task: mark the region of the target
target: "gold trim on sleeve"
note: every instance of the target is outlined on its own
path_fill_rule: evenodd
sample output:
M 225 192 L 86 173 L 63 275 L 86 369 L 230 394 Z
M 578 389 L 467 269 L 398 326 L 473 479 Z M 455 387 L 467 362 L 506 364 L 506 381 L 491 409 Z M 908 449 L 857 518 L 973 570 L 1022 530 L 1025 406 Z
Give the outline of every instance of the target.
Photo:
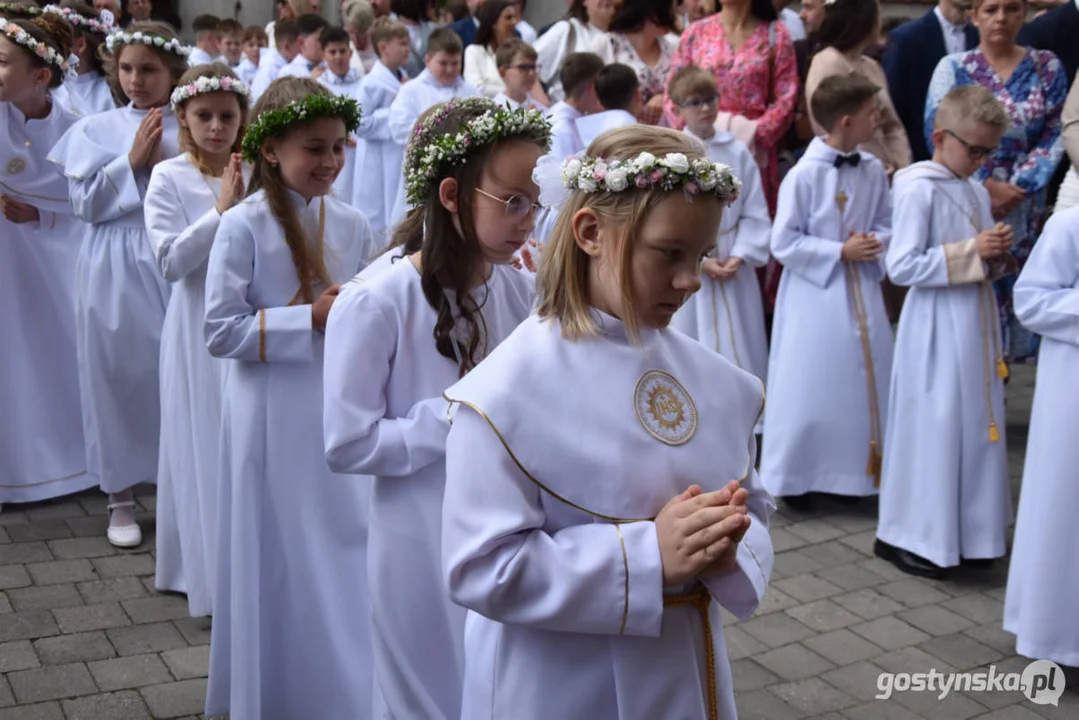
M 120 196 L 120 191 L 109 175 L 106 168 L 102 167 L 102 172 L 106 180 L 117 195 L 117 207 L 121 212 L 126 214 L 128 211 L 121 205 L 119 200 Z
M 949 286 L 961 284 L 969 284 L 979 282 L 986 278 L 985 268 L 977 249 L 976 238 L 971 238 L 966 240 L 942 245 L 946 262 L 947 279 Z
M 624 538 L 620 525 L 616 523 L 614 526 L 617 532 L 621 547 L 625 577 L 624 582 L 624 603 L 623 612 L 619 635 L 624 635 L 628 620 L 630 597 L 629 567 L 627 550 Z
M 259 361 L 263 363 L 267 362 L 266 354 L 266 319 L 265 308 L 260 308 L 258 312 L 259 314 Z

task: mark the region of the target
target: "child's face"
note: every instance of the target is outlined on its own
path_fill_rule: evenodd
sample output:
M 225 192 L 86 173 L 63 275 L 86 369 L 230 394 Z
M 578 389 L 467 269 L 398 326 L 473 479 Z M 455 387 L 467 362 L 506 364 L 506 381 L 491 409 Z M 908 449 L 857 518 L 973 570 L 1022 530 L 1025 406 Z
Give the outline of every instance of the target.
M 205 154 L 218 156 L 229 154 L 236 140 L 241 123 L 242 113 L 239 101 L 235 93 L 224 91 L 199 95 L 188 100 L 178 112 L 178 122 L 188 128 L 195 143 Z
M 233 33 L 233 34 L 222 35 L 219 39 L 220 48 L 223 55 L 230 64 L 234 65 L 240 62 L 243 54 L 243 43 L 241 35 Z
M 300 52 L 303 42 L 302 38 L 278 40 L 277 44 L 277 50 L 284 60 L 291 62 Z
M 968 120 L 956 124 L 955 128 L 941 129 L 934 130 L 932 136 L 935 150 L 933 160 L 944 165 L 961 177 L 970 177 L 980 168 L 999 145 L 1002 135 L 991 126 Z
M 254 38 L 251 38 L 243 43 L 243 52 L 250 62 L 258 65 L 260 61 L 260 44 L 258 40 Z
M 334 42 L 326 45 L 323 52 L 327 66 L 331 72 L 339 76 L 345 76 L 348 72 L 352 56 L 352 52 L 348 43 L 340 42 Z
M 26 51 L 5 37 L 0 35 L 0 102 L 20 102 L 47 86 L 51 74 L 47 68 L 34 68 Z
M 840 122 L 844 124 L 846 128 L 847 140 L 856 145 L 868 142 L 873 139 L 879 124 L 881 109 L 879 98 L 874 97 L 868 101 L 853 115 L 844 117 Z
M 685 98 L 673 107 L 676 115 L 684 120 L 688 129 L 699 136 L 708 135 L 714 126 L 718 113 L 718 95 L 713 91 Z
M 510 140 L 502 143 L 494 150 L 481 178 L 477 188 L 458 187 L 458 192 L 472 192 L 474 229 L 484 258 L 495 265 L 508 263 L 529 238 L 535 226 L 535 205 L 538 201 L 539 190 L 532 178 L 532 172 L 542 154 L 542 149 L 534 143 L 518 140 Z
M 430 71 L 437 82 L 443 85 L 451 85 L 460 77 L 462 62 L 462 56 L 458 53 L 448 53 L 443 50 L 427 55 L 425 61 L 426 68 Z
M 338 118 L 325 117 L 303 126 L 299 126 L 280 139 L 268 141 L 263 150 L 264 156 L 271 161 L 279 163 L 280 171 L 286 185 L 307 199 L 327 194 L 343 165 L 346 134 L 344 122 Z
M 411 52 L 411 48 L 408 38 L 398 37 L 380 43 L 378 50 L 379 57 L 382 62 L 389 67 L 394 68 L 399 68 L 407 63 Z M 430 61 L 428 61 L 428 67 L 430 67 Z
M 308 34 L 301 39 L 301 53 L 307 61 L 314 63 L 320 63 L 323 59 L 323 50 L 320 39 L 321 31 Z
M 511 66 L 500 68 L 499 72 L 506 86 L 506 94 L 510 97 L 514 97 L 526 95 L 532 90 L 537 78 L 537 68 L 535 60 L 519 53 L 514 56 Z
M 137 109 L 146 109 L 163 106 L 168 103 L 172 91 L 173 81 L 168 68 L 157 52 L 143 44 L 130 44 L 122 48 L 117 62 L 118 74 L 121 88 Z
M 669 193 L 649 211 L 638 228 L 633 247 L 620 248 L 626 225 L 600 218 L 590 209 L 581 210 L 572 220 L 578 245 L 591 259 L 588 272 L 590 301 L 601 309 L 623 319 L 632 313 L 641 329 L 659 329 L 667 327 L 676 312 L 700 287 L 700 262 L 714 246 L 722 214 L 722 203 L 711 194 L 697 194 L 688 203 L 682 190 Z M 621 279 L 623 252 L 630 252 L 633 308 L 624 307 Z

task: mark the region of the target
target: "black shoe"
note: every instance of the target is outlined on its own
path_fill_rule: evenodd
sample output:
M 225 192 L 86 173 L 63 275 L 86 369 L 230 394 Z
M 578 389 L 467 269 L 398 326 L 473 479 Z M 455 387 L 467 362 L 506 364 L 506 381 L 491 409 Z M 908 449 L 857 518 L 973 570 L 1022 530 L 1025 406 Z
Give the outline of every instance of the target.
M 922 577 L 938 579 L 944 576 L 946 570 L 923 558 L 903 549 L 894 546 L 877 539 L 874 546 L 874 554 L 879 557 L 890 562 L 903 572 Z
M 996 563 L 995 559 L 989 558 L 983 558 L 973 559 L 961 558 L 960 565 L 965 568 L 969 568 L 979 570 L 990 570 L 994 568 Z
M 806 493 L 807 494 L 792 496 L 783 496 L 783 500 L 787 506 L 796 511 L 802 513 L 812 512 L 816 506 L 812 494 Z
M 856 506 L 861 503 L 862 497 L 860 496 L 844 495 L 831 493 L 822 493 L 823 496 L 829 500 L 837 504 L 847 506 Z

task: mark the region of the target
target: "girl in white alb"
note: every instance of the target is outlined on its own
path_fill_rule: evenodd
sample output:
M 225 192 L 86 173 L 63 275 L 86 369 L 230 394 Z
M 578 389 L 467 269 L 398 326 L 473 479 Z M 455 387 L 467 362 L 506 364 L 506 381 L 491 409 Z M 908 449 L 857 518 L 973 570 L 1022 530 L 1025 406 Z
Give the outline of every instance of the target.
M 328 195 L 342 164 L 347 133 L 354 131 L 360 115 L 355 100 L 337 97 L 309 78 L 280 78 L 259 98 L 243 140 L 243 156 L 253 167 L 247 198 L 222 215 L 208 260 L 204 337 L 212 355 L 228 360 L 223 388 L 220 466 L 222 482 L 218 572 L 214 598 L 207 715 L 229 714 L 235 718 L 312 718 L 342 720 L 370 717 L 372 676 L 366 562 L 368 488 L 333 474 L 325 463 L 322 422 L 323 330 L 340 285 L 359 271 L 375 248 L 363 214 Z
M 700 263 L 713 247 L 724 207 L 739 189 L 730 168 L 711 162 L 689 138 L 675 131 L 645 127 L 608 132 L 544 184 L 571 187 L 544 255 L 538 280 L 538 309 L 472 373 L 445 391 L 455 410 L 447 442 L 442 558 L 450 598 L 469 610 L 465 636 L 465 678 L 461 717 L 473 720 L 574 718 L 715 720 L 736 717 L 732 676 L 723 638 L 720 604 L 744 620 L 763 598 L 774 560 L 766 522 L 775 505 L 756 477 L 754 426 L 764 402 L 761 381 L 668 325 L 681 304 L 700 287 Z
M 339 473 L 374 476 L 368 566 L 373 616 L 373 646 L 379 702 L 374 717 L 455 720 L 462 717 L 461 691 L 464 668 L 464 610 L 450 601 L 441 576 L 441 515 L 447 411 L 442 392 L 472 368 L 521 322 L 532 310 L 533 278 L 507 265 L 531 233 L 537 190 L 530 173 L 549 142 L 549 126 L 539 113 L 500 109 L 484 97 L 449 102 L 421 123 L 405 158 L 409 202 L 419 206 L 397 232 L 407 252 L 422 238 L 422 248 L 350 290 L 333 309 L 327 331 L 325 402 L 326 460 Z
M 145 200 L 146 229 L 162 277 L 172 288 L 162 331 L 160 363 L 161 426 L 156 513 L 156 589 L 186 593 L 191 616 L 210 615 L 217 553 L 217 516 L 223 363 L 209 354 L 203 339 L 206 264 L 222 213 L 243 198 L 244 177 L 238 152 L 250 93 L 245 84 L 222 64 L 194 67 L 182 77 L 170 104 L 178 119 L 181 155 L 157 164 L 152 173 Z
M 70 26 L 53 14 L 32 20 L 0 21 L 0 53 L 4 57 L 0 99 L 0 334 L 9 342 L 0 354 L 0 488 L 0 504 L 34 502 L 82 490 L 97 484 L 96 476 L 88 471 L 80 409 L 74 307 L 75 260 L 86 226 L 72 215 L 66 182 L 46 160 L 46 153 L 78 118 L 49 95 L 63 80 L 70 51 Z
M 75 74 L 71 74 L 54 92 L 54 97 L 76 115 L 87 116 L 115 109 L 116 103 L 105 73 L 104 63 L 101 56 L 101 47 L 107 38 L 116 28 L 89 5 L 75 0 L 64 0 L 63 4 L 45 6 L 44 12 L 58 14 L 72 25 L 75 38 L 71 53 L 78 58 Z
M 177 154 L 177 122 L 168 105 L 174 86 L 187 68 L 187 48 L 180 44 L 170 26 L 159 23 L 135 23 L 126 31 L 109 36 L 107 67 L 130 102 L 124 107 L 83 118 L 64 135 L 48 155 L 69 179 L 70 198 L 76 215 L 92 225 L 79 253 L 76 284 L 80 382 L 83 399 L 83 417 L 90 471 L 98 474 L 101 488 L 110 495 L 109 542 L 120 547 L 138 546 L 142 540 L 131 489 L 139 483 L 156 482 L 160 415 L 158 376 L 160 334 L 170 290 L 160 275 L 146 232 L 143 200 L 153 166 Z

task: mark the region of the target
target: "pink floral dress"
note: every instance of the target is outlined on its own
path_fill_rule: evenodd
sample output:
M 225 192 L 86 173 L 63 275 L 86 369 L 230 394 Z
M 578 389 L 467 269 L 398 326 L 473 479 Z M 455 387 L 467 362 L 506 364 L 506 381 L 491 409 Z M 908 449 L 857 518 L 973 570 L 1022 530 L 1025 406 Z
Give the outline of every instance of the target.
M 695 65 L 708 69 L 714 74 L 718 88 L 720 111 L 741 115 L 757 123 L 755 145 L 759 153 L 767 152 L 768 164 L 761 167 L 762 181 L 770 211 L 774 215 L 779 182 L 777 158 L 777 147 L 792 122 L 796 105 L 799 83 L 794 46 L 789 33 L 782 22 L 764 23 L 757 27 L 737 51 L 732 48 L 724 32 L 719 14 L 692 23 L 682 35 L 679 46 L 671 63 L 671 75 L 686 66 Z M 669 94 L 665 106 L 671 127 L 681 128 L 684 124 L 673 116 Z

